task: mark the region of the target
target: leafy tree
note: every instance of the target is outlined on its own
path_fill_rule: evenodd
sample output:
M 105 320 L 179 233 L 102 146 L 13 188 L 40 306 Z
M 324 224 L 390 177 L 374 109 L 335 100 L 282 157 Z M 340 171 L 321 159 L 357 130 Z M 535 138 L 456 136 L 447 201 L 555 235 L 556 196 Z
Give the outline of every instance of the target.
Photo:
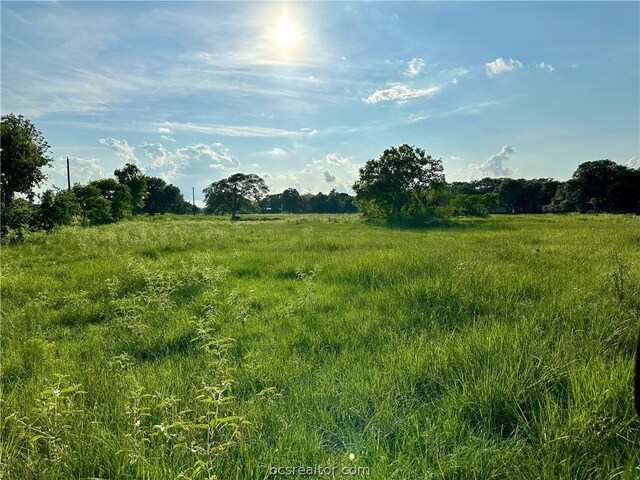
M 319 193 L 311 198 L 310 197 L 309 206 L 311 213 L 327 213 L 327 206 L 328 196 L 321 192 L 317 192 Z
M 399 147 L 392 147 L 386 150 L 378 160 L 370 159 L 359 171 L 360 176 L 353 186 L 359 206 L 367 213 L 377 210 L 382 212 L 388 216 L 392 215 L 399 219 L 403 210 L 408 206 L 415 191 L 426 190 L 434 185 L 444 182 L 442 161 L 425 154 L 422 149 L 403 144 Z
M 455 216 L 465 216 L 484 217 L 488 216 L 495 207 L 497 200 L 497 194 L 493 193 L 485 193 L 487 194 L 477 195 L 459 194 L 452 199 L 449 206 L 451 214 Z
M 640 213 L 640 172 L 618 164 L 610 160 L 597 160 L 580 164 L 571 178 L 559 188 L 548 210 L 552 211 L 605 212 L 628 212 Z
M 500 185 L 505 179 L 503 178 L 499 178 L 485 177 L 485 178 L 468 182 L 454 182 L 448 185 L 449 190 L 455 195 L 462 193 L 463 194 L 478 194 L 495 193 Z
M 300 210 L 300 195 L 297 189 L 293 188 L 288 188 L 282 192 L 281 197 L 281 207 L 282 211 L 290 213 L 298 213 Z
M 31 202 L 21 198 L 17 198 L 2 210 L 2 217 L 1 230 L 3 242 L 7 240 L 11 242 L 22 240 L 25 234 L 29 232 L 34 226 L 36 215 L 36 208 Z
M 449 215 L 449 204 L 454 196 L 442 185 L 434 185 L 434 187 L 427 190 L 413 190 L 409 205 L 404 210 L 415 220 L 424 220 L 438 218 L 443 218 Z
M 41 201 L 38 210 L 38 226 L 46 231 L 51 231 L 54 227 L 72 224 L 75 218 L 80 215 L 80 204 L 74 192 L 64 190 L 55 192 L 50 189 L 44 192 L 41 196 Z
M 357 211 L 357 207 L 353 203 L 353 197 L 352 197 L 346 193 L 339 193 L 336 189 L 332 189 L 328 196 L 327 202 L 328 206 L 328 213 L 353 213 Z
M 80 216 L 81 222 L 84 226 L 105 224 L 113 222 L 113 218 L 111 214 L 111 206 L 110 201 L 103 197 L 101 192 L 94 184 L 84 185 L 75 184 L 72 190 L 79 202 L 81 212 Z
M 270 194 L 265 196 L 260 202 L 260 208 L 263 213 L 278 213 L 282 211 L 282 193 L 278 193 L 276 194 Z
M 500 184 L 497 190 L 499 204 L 505 208 L 507 212 L 512 213 L 520 212 L 525 204 L 527 203 L 526 180 L 522 179 L 515 180 L 517 179 L 505 178 Z
M 146 177 L 147 184 L 146 199 L 142 212 L 152 214 L 175 213 L 192 213 L 193 207 L 190 203 L 186 202 L 179 188 L 173 185 L 166 183 L 163 179 L 156 177 Z
M 633 170 L 633 169 L 627 168 L 621 171 L 616 179 L 609 186 L 607 194 L 610 201 L 610 211 L 616 212 L 633 213 L 640 214 L 640 169 Z
M 247 209 L 257 202 L 267 194 L 268 188 L 262 178 L 254 174 L 248 174 L 238 173 L 229 177 L 213 183 L 203 190 L 205 197 L 205 201 L 208 213 L 223 213 L 230 212 L 232 221 L 237 219 L 237 212 L 242 209 Z
M 134 213 L 139 213 L 144 206 L 147 195 L 147 178 L 143 172 L 135 165 L 128 162 L 123 169 L 117 169 L 114 171 L 114 175 L 118 180 L 118 182 L 129 187 L 131 193 L 133 210 Z
M 1 161 L 0 174 L 0 199 L 3 206 L 8 206 L 17 192 L 26 195 L 29 200 L 33 200 L 34 194 L 33 189 L 46 179 L 46 175 L 42 172 L 42 168 L 50 164 L 53 160 L 48 153 L 50 148 L 44 137 L 29 120 L 20 115 L 9 114 L 1 117 L 0 128 Z
M 104 179 L 92 182 L 89 184 L 97 187 L 103 197 L 109 202 L 112 221 L 118 221 L 124 218 L 131 216 L 132 212 L 132 196 L 129 187 L 117 182 L 113 179 Z

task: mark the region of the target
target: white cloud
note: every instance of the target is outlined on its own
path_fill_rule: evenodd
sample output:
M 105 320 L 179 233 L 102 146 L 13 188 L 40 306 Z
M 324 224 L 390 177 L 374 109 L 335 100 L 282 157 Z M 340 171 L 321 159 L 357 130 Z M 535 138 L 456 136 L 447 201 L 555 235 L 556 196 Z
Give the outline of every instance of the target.
M 429 112 L 425 112 L 410 114 L 407 118 L 407 122 L 410 123 L 437 118 L 458 115 L 463 115 L 465 116 L 481 114 L 485 109 L 498 103 L 500 103 L 495 101 L 484 101 L 458 107 L 451 110 L 445 110 L 431 113 Z
M 52 113 L 71 112 L 77 113 L 84 112 L 96 113 L 114 110 L 142 86 L 146 80 L 129 75 L 126 82 L 121 80 L 124 76 L 113 78 L 98 72 L 69 67 L 56 66 L 45 72 L 32 66 L 34 62 L 13 62 L 13 68 L 3 71 L 3 103 L 3 111 L 17 111 L 30 116 L 40 116 Z M 43 63 L 50 62 L 47 58 Z
M 456 76 L 460 77 L 468 75 L 472 70 L 472 68 L 470 67 L 459 67 L 455 69 L 454 68 L 453 72 Z
M 184 163 L 188 163 L 194 160 L 199 160 L 204 159 L 210 162 L 210 167 L 216 169 L 224 169 L 229 168 L 234 169 L 239 167 L 240 163 L 238 159 L 230 153 L 229 149 L 222 144 L 218 143 L 208 145 L 200 143 L 177 149 L 174 154 L 175 158 L 179 159 Z
M 191 123 L 163 122 L 156 125 L 160 128 L 168 128 L 174 130 L 190 131 L 207 134 L 234 137 L 290 137 L 294 138 L 314 135 L 317 131 L 312 129 L 290 130 L 256 126 L 209 125 L 198 125 Z
M 287 152 L 283 149 L 278 147 L 274 147 L 273 149 L 267 152 L 266 153 L 266 154 L 274 156 L 283 156 L 287 155 Z
M 465 77 L 472 71 L 472 67 L 458 67 L 458 68 L 443 70 L 440 73 L 449 78 L 449 83 L 455 85 L 459 83 L 461 77 Z
M 406 69 L 404 73 L 406 76 L 412 78 L 418 76 L 422 70 L 423 70 L 427 63 L 425 59 L 420 58 L 416 57 L 409 61 Z
M 170 128 L 162 127 L 158 127 L 157 129 L 156 127 L 156 132 L 162 135 L 169 135 L 173 134 L 173 132 Z
M 626 166 L 633 169 L 637 169 L 640 168 L 640 158 L 638 157 L 632 157 L 627 161 Z
M 137 164 L 137 157 L 136 159 L 134 148 L 129 145 L 126 140 L 122 139 L 123 140 L 116 139 L 112 137 L 108 137 L 104 138 L 99 138 L 98 141 L 102 144 L 107 146 L 115 153 L 117 157 L 129 163 Z
M 440 91 L 440 87 L 435 86 L 421 89 L 413 89 L 406 85 L 397 83 L 391 85 L 389 88 L 376 91 L 367 98 L 363 99 L 365 103 L 372 104 L 385 101 L 396 101 L 400 103 L 416 98 L 433 95 Z
M 108 177 L 107 170 L 103 167 L 102 162 L 98 159 L 81 157 L 69 155 L 70 175 L 72 184 L 79 183 L 84 184 L 94 180 L 97 180 Z M 67 183 L 66 156 L 61 156 L 56 158 L 51 166 L 45 167 L 44 172 L 51 177 L 47 183 L 40 188 L 41 192 L 55 184 L 63 188 L 67 188 Z
M 510 59 L 506 62 L 502 57 L 498 57 L 495 61 L 485 64 L 486 73 L 489 77 L 493 77 L 499 74 L 513 71 L 522 68 L 522 63 L 517 60 Z
M 149 143 L 145 142 L 139 146 L 144 149 L 145 155 L 151 162 L 151 167 L 159 172 L 155 174 L 170 182 L 178 173 L 184 172 L 187 167 L 191 170 L 197 170 L 199 166 L 209 167 L 218 170 L 237 169 L 240 164 L 239 160 L 231 154 L 228 148 L 221 143 L 205 144 L 200 143 L 176 149 L 172 151 L 168 149 L 160 143 Z
M 349 163 L 349 159 L 345 157 L 340 157 L 333 153 L 329 153 L 326 157 L 326 161 L 329 163 L 336 165 L 346 165 Z
M 162 144 L 158 143 L 149 143 L 145 142 L 140 145 L 145 151 L 145 156 L 152 161 L 151 165 L 155 168 L 165 165 L 171 161 L 171 155 Z
M 555 68 L 551 65 L 544 62 L 540 62 L 535 65 L 538 69 L 546 70 L 550 72 L 554 72 L 555 70 Z
M 71 178 L 71 182 L 74 183 L 78 182 L 82 183 L 107 177 L 107 171 L 102 165 L 100 160 L 93 158 L 85 158 L 73 156 L 69 156 L 69 161 Z M 66 172 L 66 166 L 65 168 L 65 174 Z
M 337 177 L 328 170 L 324 170 L 322 173 L 322 177 L 324 180 L 324 181 L 328 183 L 332 183 L 336 181 Z
M 509 156 L 515 152 L 515 148 L 509 145 L 504 145 L 499 153 L 492 156 L 486 161 L 480 165 L 470 165 L 472 172 L 472 176 L 483 178 L 484 177 L 503 177 L 510 176 L 514 171 L 503 163 L 511 158 Z

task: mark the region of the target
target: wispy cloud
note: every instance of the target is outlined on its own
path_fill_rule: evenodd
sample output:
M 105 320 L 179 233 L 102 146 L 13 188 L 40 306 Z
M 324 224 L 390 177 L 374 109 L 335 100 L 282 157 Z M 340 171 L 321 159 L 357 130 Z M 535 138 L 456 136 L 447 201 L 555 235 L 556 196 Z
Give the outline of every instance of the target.
M 99 143 L 107 146 L 115 153 L 117 157 L 129 163 L 137 164 L 138 161 L 135 154 L 134 148 L 130 146 L 126 140 L 122 139 L 118 139 L 111 137 L 104 138 L 98 138 Z
M 488 107 L 498 104 L 500 102 L 494 101 L 483 101 L 457 107 L 451 110 L 439 111 L 431 113 L 425 112 L 410 115 L 407 119 L 408 123 L 412 123 L 424 120 L 437 118 L 456 115 L 476 115 L 481 113 Z
M 486 73 L 489 77 L 493 77 L 500 74 L 505 73 L 512 72 L 523 67 L 520 61 L 511 59 L 507 60 L 499 56 L 495 61 L 485 64 Z
M 270 151 L 264 152 L 267 154 L 273 156 L 283 156 L 287 155 L 287 152 L 283 149 L 278 147 L 274 147 Z
M 405 70 L 404 75 L 411 78 L 418 76 L 422 71 L 425 67 L 427 63 L 425 59 L 417 57 L 409 61 Z
M 544 62 L 540 62 L 540 63 L 535 64 L 536 68 L 548 71 L 550 72 L 554 72 L 555 71 L 555 67 L 551 65 Z
M 453 70 L 454 75 L 458 76 L 459 77 L 467 76 L 468 74 L 472 72 L 473 68 L 471 67 L 458 67 Z
M 340 157 L 337 155 L 333 153 L 329 153 L 326 157 L 326 161 L 331 164 L 338 165 L 345 165 L 349 164 L 349 159 L 345 157 Z
M 275 128 L 256 126 L 216 125 L 200 125 L 189 123 L 163 122 L 154 125 L 161 128 L 168 128 L 172 130 L 187 131 L 231 137 L 288 137 L 295 138 L 314 135 L 317 131 L 315 130 L 304 129 L 296 130 L 288 130 Z
M 473 70 L 472 67 L 459 67 L 454 69 L 441 71 L 440 73 L 450 78 L 449 83 L 455 85 L 459 84 L 460 78 L 468 76 L 471 72 Z
M 394 83 L 389 88 L 377 90 L 367 98 L 363 99 L 364 103 L 372 104 L 389 101 L 395 101 L 402 103 L 412 99 L 434 95 L 440 91 L 440 87 L 436 86 L 418 89 L 414 89 L 404 84 Z

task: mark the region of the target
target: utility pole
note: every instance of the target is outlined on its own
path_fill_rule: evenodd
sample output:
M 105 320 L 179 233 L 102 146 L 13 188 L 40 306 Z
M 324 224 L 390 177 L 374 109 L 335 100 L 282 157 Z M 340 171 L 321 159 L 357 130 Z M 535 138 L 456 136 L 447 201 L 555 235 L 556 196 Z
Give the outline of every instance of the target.
M 67 155 L 66 161 L 67 169 L 68 187 L 68 191 L 71 191 L 70 174 L 69 158 Z
M 195 196 L 195 189 L 196 188 L 192 187 L 192 193 L 193 211 L 193 215 L 197 214 L 196 213 Z

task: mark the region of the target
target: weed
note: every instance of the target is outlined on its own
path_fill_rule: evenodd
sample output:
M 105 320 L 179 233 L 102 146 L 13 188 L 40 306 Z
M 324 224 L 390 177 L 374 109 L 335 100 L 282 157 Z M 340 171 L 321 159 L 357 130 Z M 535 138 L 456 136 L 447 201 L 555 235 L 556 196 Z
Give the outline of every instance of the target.
M 627 288 L 628 288 L 629 269 L 627 265 L 623 263 L 620 252 L 614 251 L 611 255 L 614 267 L 610 277 L 615 297 L 621 303 L 624 301 Z

